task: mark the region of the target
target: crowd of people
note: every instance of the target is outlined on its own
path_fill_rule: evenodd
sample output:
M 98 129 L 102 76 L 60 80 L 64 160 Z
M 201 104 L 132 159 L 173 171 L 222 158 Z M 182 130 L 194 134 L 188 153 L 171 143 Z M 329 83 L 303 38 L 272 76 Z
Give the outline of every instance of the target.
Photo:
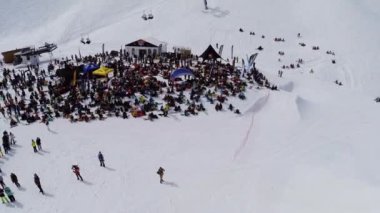
M 15 202 L 15 198 L 13 193 L 11 189 L 7 184 L 6 186 L 3 176 L 3 171 L 0 167 L 0 199 L 2 203 Z M 4 154 L 0 146 L 0 159 L 4 157 L 6 156 L 4 155 L 10 155 L 11 150 L 13 149 L 12 146 L 15 146 L 16 142 L 14 134 L 11 132 L 9 133 L 6 131 L 3 132 L 2 141 L 3 148 L 4 150 Z M 11 173 L 10 176 L 11 181 L 18 187 L 20 187 L 20 185 L 18 182 L 17 176 L 13 173 Z
M 139 60 L 127 55 L 112 56 L 108 54 L 97 54 L 93 56 L 83 57 L 73 56 L 69 59 L 55 60 L 48 66 L 47 71 L 37 66 L 28 66 L 28 69 L 19 70 L 3 68 L 3 78 L 0 85 L 0 97 L 3 101 L 0 105 L 0 112 L 4 118 L 9 120 L 11 127 L 21 124 L 28 124 L 39 121 L 47 125 L 55 118 L 66 118 L 73 122 L 84 121 L 88 122 L 97 119 L 102 120 L 110 116 L 120 117 L 126 119 L 130 117 L 140 117 L 144 116 L 151 121 L 161 116 L 167 116 L 169 111 L 180 113 L 185 116 L 196 115 L 200 112 L 206 110 L 204 100 L 211 104 L 220 105 L 226 104 L 229 96 L 239 97 L 244 100 L 247 84 L 255 84 L 273 89 L 277 89 L 255 67 L 243 72 L 232 65 L 215 61 L 200 61 L 195 57 L 187 59 L 179 59 L 174 56 L 167 55 L 155 59 L 147 58 Z M 102 64 L 114 69 L 113 78 L 97 78 L 90 73 L 80 74 L 83 65 L 88 63 Z M 192 70 L 194 77 L 170 79 L 171 70 L 182 67 Z M 68 80 L 54 74 L 59 70 L 76 73 Z
M 214 60 L 210 61 L 203 61 L 195 56 L 183 59 L 170 54 L 157 57 L 136 58 L 123 54 L 120 50 L 120 54 L 97 54 L 92 56 L 80 57 L 74 55 L 69 58 L 55 59 L 47 67 L 32 66 L 22 69 L 18 69 L 7 67 L 2 67 L 2 78 L 0 82 L 0 112 L 3 120 L 8 120 L 11 127 L 39 122 L 45 123 L 49 131 L 49 123 L 56 118 L 64 118 L 72 122 L 89 122 L 93 120 L 103 120 L 110 116 L 125 119 L 132 117 L 143 117 L 147 120 L 152 121 L 161 117 L 168 117 L 170 113 L 178 113 L 183 116 L 195 116 L 209 109 L 215 108 L 216 111 L 230 111 L 237 114 L 242 112 L 228 100 L 235 98 L 245 100 L 248 86 L 264 87 L 274 90 L 278 89 L 255 67 L 249 70 L 238 69 L 233 65 Z M 84 64 L 95 64 L 107 66 L 113 69 L 113 77 L 98 78 L 90 73 L 82 74 Z M 3 173 L 0 168 L 0 198 L 3 203 L 15 202 L 15 197 L 10 187 L 4 179 Z M 2 139 L 4 153 L 0 150 L 0 157 L 8 154 L 16 143 L 15 137 L 12 132 L 4 131 Z M 171 72 L 178 68 L 185 68 L 191 71 L 192 75 L 175 77 L 171 77 Z M 38 137 L 30 141 L 34 154 L 42 150 L 42 140 Z M 45 194 L 39 176 L 35 173 L 32 178 L 40 193 Z M 18 188 L 22 187 L 16 173 L 10 172 L 10 181 Z M 78 180 L 83 181 L 78 165 L 72 165 L 72 170 Z M 101 168 L 106 166 L 103 154 L 99 151 L 98 156 Z M 160 168 L 157 173 L 160 177 L 160 183 L 163 183 L 164 168 Z M 63 71 L 67 74 L 63 76 L 58 74 Z
M 4 180 L 3 171 L 2 172 L 0 168 L 0 199 L 3 204 L 7 204 L 16 202 L 16 199 L 13 192 L 8 184 L 4 183 L 7 182 Z M 19 178 L 16 174 L 12 172 L 9 176 L 10 180 L 18 189 L 22 190 L 22 186 L 19 182 Z M 45 195 L 40 179 L 40 177 L 35 173 L 34 172 L 33 179 L 35 184 L 42 195 Z M 80 171 L 80 167 L 77 165 L 72 165 L 71 169 L 74 174 L 78 180 L 83 182 L 84 180 L 82 176 Z M 105 164 L 105 159 L 102 152 L 100 150 L 98 154 L 98 159 L 100 163 L 100 167 L 106 167 Z M 161 167 L 160 166 L 157 172 L 156 172 L 159 176 L 161 184 L 165 182 L 163 179 L 164 174 L 165 170 Z M 7 135 L 5 131 L 4 133 L 3 140 L 4 141 Z M 36 140 L 40 140 L 38 137 Z M 37 149 L 41 150 L 41 147 Z M 2 157 L 4 156 L 0 156 L 0 158 Z

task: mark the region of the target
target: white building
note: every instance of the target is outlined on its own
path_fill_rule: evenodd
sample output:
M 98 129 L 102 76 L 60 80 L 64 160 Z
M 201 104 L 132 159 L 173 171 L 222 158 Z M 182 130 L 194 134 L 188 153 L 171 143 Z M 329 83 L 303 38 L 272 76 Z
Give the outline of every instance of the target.
M 138 40 L 125 45 L 125 54 L 129 54 L 129 56 L 141 57 L 150 56 L 154 56 L 159 55 L 162 53 L 166 53 L 167 51 L 167 43 L 151 38 L 147 38 L 149 39 L 140 39 Z
M 14 64 L 18 64 L 33 65 L 35 66 L 39 64 L 40 62 L 39 58 L 41 57 L 38 55 L 25 55 L 21 52 L 15 54 L 15 60 Z

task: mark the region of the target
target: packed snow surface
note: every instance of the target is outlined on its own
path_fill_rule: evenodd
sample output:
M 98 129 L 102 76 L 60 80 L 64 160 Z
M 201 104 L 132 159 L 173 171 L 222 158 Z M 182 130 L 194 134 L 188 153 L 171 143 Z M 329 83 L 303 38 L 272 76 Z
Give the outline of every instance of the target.
M 48 213 L 53 212 L 221 212 L 264 212 L 268 213 L 319 212 L 378 212 L 380 208 L 380 178 L 378 129 L 380 125 L 380 106 L 372 100 L 380 94 L 380 50 L 380 2 L 375 0 L 321 0 L 317 1 L 281 0 L 208 0 L 209 10 L 204 10 L 203 1 L 175 0 L 53 0 L 0 0 L 0 51 L 53 41 L 60 47 L 53 56 L 65 57 L 80 51 L 84 54 L 100 52 L 104 42 L 107 50 L 117 49 L 136 39 L 152 37 L 168 42 L 170 46 L 190 46 L 195 54 L 200 54 L 210 44 L 224 44 L 223 58 L 230 58 L 230 48 L 234 45 L 234 54 L 241 58 L 256 52 L 259 45 L 265 48 L 259 53 L 256 66 L 273 82 L 279 85 L 280 91 L 250 89 L 246 101 L 231 100 L 243 112 L 241 116 L 226 112 L 215 112 L 210 104 L 207 113 L 188 118 L 177 114 L 152 122 L 141 119 L 110 119 L 89 123 L 73 123 L 58 119 L 51 123 L 49 131 L 43 123 L 9 129 L 9 121 L 2 118 L 1 129 L 11 131 L 16 135 L 17 145 L 10 156 L 0 159 L 0 164 L 5 180 L 12 188 L 18 203 L 11 205 L 0 205 L 0 212 Z M 283 78 L 279 78 L 276 73 L 283 66 L 294 62 L 301 57 L 305 63 L 300 69 L 285 69 Z M 43 152 L 33 153 L 30 140 L 39 136 L 42 140 Z M 40 195 L 33 181 L 33 173 L 38 173 L 46 195 Z M 80 165 L 84 183 L 77 181 L 70 168 L 74 164 Z M 10 182 L 9 175 L 12 171 L 18 175 L 22 187 L 19 191 Z M 160 184 L 156 171 L 161 166 L 165 168 L 165 184 Z M 97 155 L 100 150 L 104 155 L 107 168 L 99 167 Z M 140 16 L 145 12 L 154 14 L 154 20 L 144 22 Z M 92 44 L 85 46 L 78 41 L 83 37 L 91 36 Z M 285 42 L 273 42 L 274 37 L 285 38 Z M 335 57 L 326 54 L 327 50 L 335 51 Z M 320 51 L 312 51 L 311 46 L 320 46 Z M 334 80 L 342 81 L 343 86 L 335 85 Z M 285 56 L 279 56 L 277 51 L 285 51 Z M 307 47 L 300 47 L 299 42 L 304 42 Z M 249 31 L 254 31 L 256 35 L 250 36 Z M 336 58 L 336 65 L 330 62 Z

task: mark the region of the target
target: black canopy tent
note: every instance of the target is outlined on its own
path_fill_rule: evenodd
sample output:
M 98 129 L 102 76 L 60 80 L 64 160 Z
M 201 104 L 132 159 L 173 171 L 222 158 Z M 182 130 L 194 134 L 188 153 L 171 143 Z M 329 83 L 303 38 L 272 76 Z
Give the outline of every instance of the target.
M 216 60 L 220 58 L 221 58 L 221 57 L 211 45 L 209 45 L 207 49 L 199 56 L 202 58 L 204 59 L 202 60 Z

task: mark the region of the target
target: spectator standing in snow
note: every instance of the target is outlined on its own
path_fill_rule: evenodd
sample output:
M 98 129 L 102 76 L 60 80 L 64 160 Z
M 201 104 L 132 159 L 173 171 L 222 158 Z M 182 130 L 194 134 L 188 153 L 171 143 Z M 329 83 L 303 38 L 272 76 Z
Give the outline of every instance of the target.
M 39 152 L 38 151 L 37 148 L 37 144 L 35 140 L 33 138 L 32 141 L 32 146 L 35 153 Z
M 36 142 L 38 149 L 38 150 L 42 150 L 41 139 L 38 137 L 37 136 Z
M 73 165 L 72 168 L 74 174 L 76 175 L 77 179 L 83 181 L 83 179 L 81 175 L 80 174 L 80 169 L 78 165 Z
M 3 189 L 5 186 L 4 181 L 2 175 L 0 175 L 0 184 L 2 187 Z
M 16 201 L 12 191 L 11 190 L 8 186 L 4 188 L 4 191 L 7 197 L 9 198 L 10 202 L 15 202 Z
M 0 198 L 3 204 L 6 203 L 10 202 L 9 201 L 5 195 L 4 190 L 5 189 L 0 189 Z
M 98 158 L 100 162 L 100 165 L 101 167 L 105 167 L 104 158 L 103 154 L 99 151 Z
M 4 154 L 7 154 L 8 152 L 7 146 L 3 141 Z M 3 155 L 2 152 L 1 154 Z M 0 151 L 1 151 L 1 150 L 0 149 Z
M 34 174 L 34 181 L 36 185 L 39 189 L 42 194 L 44 194 L 44 192 L 41 186 L 40 180 L 38 175 L 36 174 Z
M 208 10 L 207 1 L 208 0 L 204 0 L 205 11 L 206 10 Z
M 11 132 L 10 133 L 10 143 L 14 145 L 16 143 L 14 134 Z
M 7 154 L 10 149 L 9 138 L 9 136 L 7 132 L 5 131 L 4 130 L 2 139 L 3 141 L 3 146 L 5 154 Z
M 165 170 L 166 169 L 164 169 L 161 167 L 160 167 L 157 172 L 157 173 L 160 177 L 160 183 L 162 184 L 164 182 L 163 177 Z
M 19 189 L 20 185 L 21 184 L 19 184 L 17 176 L 13 173 L 11 173 L 10 176 L 12 183 L 14 183 Z

